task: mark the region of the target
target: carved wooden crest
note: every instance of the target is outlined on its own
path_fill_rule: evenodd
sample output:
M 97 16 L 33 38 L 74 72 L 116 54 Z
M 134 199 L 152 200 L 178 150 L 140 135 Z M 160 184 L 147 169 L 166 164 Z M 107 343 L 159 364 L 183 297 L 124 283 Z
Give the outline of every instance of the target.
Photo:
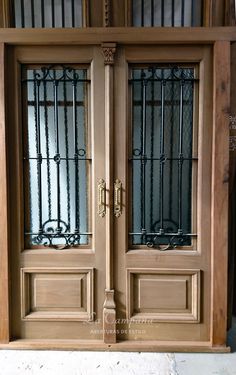
M 104 63 L 107 64 L 113 64 L 114 62 L 114 57 L 116 50 L 116 44 L 114 43 L 105 43 L 101 45 L 104 57 Z

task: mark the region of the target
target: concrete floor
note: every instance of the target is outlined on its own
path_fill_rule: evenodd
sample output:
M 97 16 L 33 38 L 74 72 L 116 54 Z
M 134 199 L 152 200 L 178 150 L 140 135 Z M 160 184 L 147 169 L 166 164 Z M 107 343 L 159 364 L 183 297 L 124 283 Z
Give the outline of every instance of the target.
M 232 349 L 232 353 L 226 354 L 181 354 L 159 353 L 137 353 L 91 352 L 63 351 L 58 352 L 54 351 L 8 351 L 4 350 L 0 351 L 0 375 L 94 375 L 116 375 L 120 374 L 129 375 L 227 375 L 236 375 L 236 319 L 234 319 L 234 324 L 228 335 L 228 342 Z

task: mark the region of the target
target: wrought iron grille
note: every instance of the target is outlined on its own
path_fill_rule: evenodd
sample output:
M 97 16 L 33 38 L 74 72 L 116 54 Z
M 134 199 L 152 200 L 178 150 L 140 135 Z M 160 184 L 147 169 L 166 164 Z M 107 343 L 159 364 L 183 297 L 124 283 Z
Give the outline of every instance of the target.
M 39 68 L 23 68 L 22 83 L 24 103 L 23 108 L 23 118 L 24 148 L 23 157 L 25 204 L 25 235 L 26 243 L 30 245 L 40 245 L 65 248 L 88 243 L 91 234 L 88 230 L 89 222 L 88 202 L 89 174 L 91 160 L 88 149 L 87 128 L 87 86 L 89 82 L 86 69 L 78 69 L 71 67 L 53 66 Z
M 60 27 L 58 28 L 73 27 L 82 27 L 82 0 L 14 0 L 15 28 L 53 28 Z
M 132 22 L 133 26 L 143 27 L 144 26 L 151 27 L 155 26 L 159 26 L 163 27 L 168 26 L 174 27 L 179 26 L 202 26 L 203 12 L 203 0 L 168 0 L 170 1 L 162 0 L 132 0 Z
M 192 232 L 192 197 L 193 163 L 197 163 L 197 157 L 193 156 L 193 118 L 194 86 L 198 80 L 194 77 L 194 68 L 189 68 L 172 66 L 168 67 L 133 68 L 130 82 L 132 86 L 132 156 L 130 156 L 132 189 L 132 229 L 130 233 L 132 245 L 145 245 L 165 250 L 181 246 L 191 245 L 192 237 L 197 235 Z

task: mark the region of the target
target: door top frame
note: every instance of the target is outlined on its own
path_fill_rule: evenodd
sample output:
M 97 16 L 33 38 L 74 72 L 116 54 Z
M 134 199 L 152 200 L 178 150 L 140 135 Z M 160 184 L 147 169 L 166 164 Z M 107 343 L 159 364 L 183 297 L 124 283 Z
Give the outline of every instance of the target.
M 112 42 L 120 44 L 174 44 L 212 44 L 216 41 L 236 41 L 236 27 L 203 27 L 189 28 L 185 27 L 181 28 L 164 28 L 160 27 L 144 28 L 129 27 L 123 28 L 102 28 L 63 29 L 26 29 L 4 28 L 0 29 L 0 43 L 16 45 L 63 45 L 70 44 L 77 45 L 100 44 L 106 42 Z

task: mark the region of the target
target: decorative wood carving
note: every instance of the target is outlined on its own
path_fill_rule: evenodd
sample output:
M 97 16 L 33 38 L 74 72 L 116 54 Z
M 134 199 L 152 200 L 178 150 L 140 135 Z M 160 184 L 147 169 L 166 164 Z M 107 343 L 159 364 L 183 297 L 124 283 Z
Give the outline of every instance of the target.
M 116 44 L 114 43 L 105 43 L 103 44 L 102 45 L 102 49 L 104 57 L 104 63 L 106 64 L 110 64 L 110 65 L 114 64 L 114 57 L 116 50 Z
M 104 0 L 104 22 L 103 20 L 104 25 L 102 26 L 107 27 L 111 26 L 111 7 L 110 0 Z
M 111 344 L 116 342 L 116 311 L 115 309 L 116 307 L 114 299 L 114 290 L 110 290 L 106 289 L 105 292 L 105 299 L 103 313 L 103 327 L 104 333 L 103 337 L 104 339 L 104 343 L 106 343 Z

